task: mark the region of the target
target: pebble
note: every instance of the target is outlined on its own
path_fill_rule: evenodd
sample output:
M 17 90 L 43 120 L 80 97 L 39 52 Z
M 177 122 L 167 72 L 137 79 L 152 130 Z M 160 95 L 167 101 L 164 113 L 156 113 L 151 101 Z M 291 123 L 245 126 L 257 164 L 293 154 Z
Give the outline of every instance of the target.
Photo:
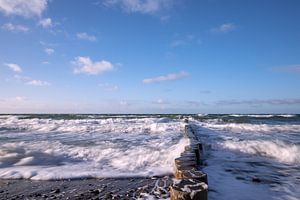
M 252 180 L 254 182 L 260 183 L 261 181 L 262 180 L 256 177 L 253 177 Z
M 95 190 L 91 189 L 90 191 L 89 189 L 90 193 L 97 195 L 101 192 L 97 189 Z
M 112 199 L 112 194 L 110 193 L 106 193 L 105 195 L 105 199 Z
M 38 197 L 42 196 L 42 194 L 41 193 L 37 193 L 33 196 Z
M 166 194 L 166 191 L 162 190 L 160 190 L 161 195 L 162 194 Z
M 57 193 L 55 194 L 60 193 L 60 189 L 52 189 L 51 193 Z
M 236 177 L 237 180 L 247 180 L 243 177 L 237 176 L 239 177 Z

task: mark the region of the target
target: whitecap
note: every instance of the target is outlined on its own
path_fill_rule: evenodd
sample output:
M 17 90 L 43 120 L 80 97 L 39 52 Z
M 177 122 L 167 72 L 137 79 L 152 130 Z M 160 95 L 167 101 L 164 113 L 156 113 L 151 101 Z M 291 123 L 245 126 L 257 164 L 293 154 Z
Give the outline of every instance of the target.
M 268 157 L 274 159 L 279 162 L 288 163 L 294 163 L 299 164 L 300 162 L 300 146 L 298 145 L 292 144 L 288 144 L 281 141 L 271 141 L 257 140 L 253 140 L 233 141 L 228 140 L 221 143 L 222 147 L 227 149 L 241 151 L 239 152 L 256 155 Z

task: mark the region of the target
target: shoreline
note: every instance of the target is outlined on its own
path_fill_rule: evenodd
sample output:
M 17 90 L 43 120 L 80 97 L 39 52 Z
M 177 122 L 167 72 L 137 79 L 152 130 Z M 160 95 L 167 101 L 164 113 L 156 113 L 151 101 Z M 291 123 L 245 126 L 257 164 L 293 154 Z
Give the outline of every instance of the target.
M 88 179 L 60 180 L 40 181 L 36 181 L 25 179 L 19 179 L 15 180 L 9 179 L 0 179 L 0 199 L 67 199 L 140 199 L 144 199 L 148 197 L 152 197 L 157 199 L 161 198 L 165 199 L 170 197 L 169 192 L 169 187 L 172 183 L 173 176 L 166 176 L 162 177 L 140 178 L 116 178 Z

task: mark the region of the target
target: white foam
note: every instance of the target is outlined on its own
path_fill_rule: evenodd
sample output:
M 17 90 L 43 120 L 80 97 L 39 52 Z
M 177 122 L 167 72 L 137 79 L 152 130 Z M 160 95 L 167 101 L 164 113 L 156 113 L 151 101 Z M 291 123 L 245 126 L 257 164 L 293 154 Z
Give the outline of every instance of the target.
M 257 114 L 259 115 L 251 114 L 245 114 L 247 115 L 243 114 L 233 114 L 228 116 L 237 117 L 246 117 L 261 118 L 270 118 L 275 116 L 277 115 L 269 115 Z
M 230 149 L 233 150 L 237 150 L 244 153 L 262 156 L 264 156 L 275 159 L 277 161 L 285 163 L 300 163 L 300 146 L 298 146 L 294 144 L 287 144 L 281 141 L 274 141 L 252 140 L 245 140 L 243 141 L 226 141 L 222 143 L 222 147 Z
M 242 132 L 271 133 L 277 132 L 294 133 L 300 132 L 300 125 L 290 124 L 280 125 L 260 124 L 237 123 L 218 123 L 215 121 L 207 123 L 202 124 L 204 127 L 213 129 L 218 130 L 224 130 L 228 131 L 241 133 Z
M 208 115 L 209 114 L 200 113 L 196 115 L 200 116 L 198 117 L 203 117 Z
M 214 200 L 223 199 L 245 199 L 249 200 L 262 199 L 283 199 L 290 200 L 299 199 L 299 176 L 300 156 L 299 125 L 292 125 L 282 122 L 281 125 L 237 123 L 232 123 L 226 124 L 223 122 L 210 121 L 212 122 L 201 122 L 193 121 L 194 125 L 198 125 L 198 135 L 202 140 L 206 146 L 205 151 L 207 156 L 206 165 L 203 170 L 208 176 L 210 192 L 208 194 L 210 199 Z M 262 182 L 258 183 L 253 181 L 253 177 L 257 177 Z
M 296 117 L 296 115 L 286 114 L 282 114 L 284 115 L 279 115 L 277 116 L 289 118 Z
M 95 119 L 73 120 L 28 119 L 10 118 L 5 120 L 0 121 L 1 126 L 11 127 L 18 131 L 8 131 L 0 135 L 0 178 L 6 179 L 17 178 L 24 178 L 36 180 L 64 179 L 86 177 L 117 177 L 140 176 L 156 176 L 172 174 L 173 172 L 174 159 L 179 156 L 189 141 L 182 138 L 182 134 L 184 123 L 178 120 L 171 120 L 151 118 L 139 119 Z
M 267 114 L 268 115 L 264 114 L 232 114 L 228 116 L 235 117 L 246 117 L 261 118 L 265 118 L 280 117 L 284 117 L 289 118 L 294 117 L 297 115 L 287 114 L 281 114 L 277 115 Z

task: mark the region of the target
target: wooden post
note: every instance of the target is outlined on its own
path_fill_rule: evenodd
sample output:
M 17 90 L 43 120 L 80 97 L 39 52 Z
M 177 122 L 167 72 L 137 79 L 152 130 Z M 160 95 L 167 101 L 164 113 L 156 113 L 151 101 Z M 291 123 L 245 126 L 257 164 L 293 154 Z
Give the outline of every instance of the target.
M 207 184 L 204 183 L 194 179 L 183 179 L 175 182 L 173 184 L 170 188 L 171 198 L 171 200 L 207 200 L 207 195 L 208 189 Z
M 190 170 L 182 169 L 177 169 L 176 173 L 175 174 L 175 178 L 180 179 L 195 179 L 199 181 L 203 182 L 207 184 L 208 183 L 207 178 L 207 174 L 204 173 L 200 171 L 198 171 L 194 169 L 188 169 Z
M 201 162 L 200 156 L 203 148 L 201 142 L 200 144 L 193 129 L 189 125 L 185 125 L 184 137 L 189 139 L 190 143 L 181 154 L 181 156 L 175 159 L 175 176 L 176 180 L 174 181 L 172 186 L 170 186 L 170 192 L 171 200 L 207 200 L 208 187 L 207 184 L 207 175 L 204 173 L 196 169 Z

